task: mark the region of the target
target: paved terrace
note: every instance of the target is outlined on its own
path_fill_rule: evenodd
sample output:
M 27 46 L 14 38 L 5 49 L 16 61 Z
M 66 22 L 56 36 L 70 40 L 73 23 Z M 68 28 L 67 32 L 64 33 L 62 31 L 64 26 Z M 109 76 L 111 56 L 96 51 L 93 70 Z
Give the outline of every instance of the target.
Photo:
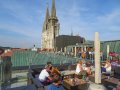
M 13 73 L 12 74 L 12 80 L 7 82 L 7 83 L 2 85 L 1 90 L 28 90 L 26 89 L 27 83 L 27 72 L 15 72 Z M 30 90 L 30 89 L 29 88 L 29 90 Z

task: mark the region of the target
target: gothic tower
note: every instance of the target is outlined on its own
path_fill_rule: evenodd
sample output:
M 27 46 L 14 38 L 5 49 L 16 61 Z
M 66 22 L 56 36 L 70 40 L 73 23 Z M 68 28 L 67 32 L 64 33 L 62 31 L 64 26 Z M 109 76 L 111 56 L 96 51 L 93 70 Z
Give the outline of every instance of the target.
M 51 13 L 49 16 L 49 10 L 47 5 L 46 14 L 45 21 L 44 21 L 42 33 L 42 41 L 41 39 L 42 43 L 41 41 L 42 45 L 41 43 L 42 49 L 53 49 L 51 50 L 55 49 L 55 39 L 59 34 L 59 25 L 60 27 L 57 16 L 56 15 L 55 0 L 52 0 L 52 4 Z

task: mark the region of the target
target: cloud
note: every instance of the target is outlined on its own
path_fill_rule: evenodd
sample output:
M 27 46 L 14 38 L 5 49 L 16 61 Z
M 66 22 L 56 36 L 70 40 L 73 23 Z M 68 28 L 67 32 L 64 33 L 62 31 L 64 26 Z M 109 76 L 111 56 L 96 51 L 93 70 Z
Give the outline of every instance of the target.
M 120 23 L 120 18 L 119 20 L 120 14 L 120 8 L 119 10 L 118 8 L 113 10 L 109 13 L 104 14 L 106 15 L 100 15 L 96 17 L 95 18 L 95 22 L 88 24 L 92 26 L 91 30 L 93 28 L 94 29 L 93 32 L 96 28 L 96 31 L 99 31 L 101 35 L 101 40 L 105 40 L 103 41 L 108 40 L 120 40 L 119 33 L 120 35 L 120 25 L 119 27 Z
M 29 24 L 34 24 L 34 23 L 42 21 L 42 20 L 44 16 L 42 13 L 44 12 L 43 7 L 40 7 L 43 6 L 42 3 L 37 4 L 40 5 L 40 6 L 35 6 L 35 2 L 32 2 L 32 0 L 26 3 L 24 3 L 28 0 L 25 0 L 25 2 L 22 2 L 22 0 L 20 1 L 15 1 L 15 0 L 10 2 L 9 0 L 5 2 L 3 2 L 5 1 L 1 2 L 1 6 L 0 7 L 2 8 L 1 11 L 6 12 L 7 15 L 10 15 L 6 18 L 10 17 L 8 18 L 13 18 L 13 20 L 16 19 L 18 24 L 19 21 L 20 23 Z
M 120 9 L 116 9 L 112 11 L 111 12 L 106 14 L 107 15 L 102 16 L 98 16 L 97 19 L 99 22 L 106 24 L 114 24 L 115 22 L 119 22 L 120 24 L 120 17 L 119 19 L 120 15 Z
M 94 40 L 94 34 L 96 31 L 101 33 L 100 34 L 101 40 L 107 40 L 120 39 L 119 35 L 120 33 L 120 9 L 116 6 L 118 5 L 114 4 L 116 7 L 109 5 L 107 4 L 113 4 L 111 3 L 107 3 L 106 6 L 102 6 L 103 2 L 101 1 L 89 2 L 86 0 L 82 1 L 84 0 L 56 0 L 56 4 L 57 16 L 60 22 L 60 26 L 61 26 L 60 30 L 60 34 L 71 34 L 71 31 L 73 31 L 74 35 L 77 35 L 79 33 L 80 36 L 85 37 L 85 38 L 90 40 Z M 25 46 L 22 44 L 28 43 L 30 47 L 33 43 L 37 43 L 38 45 L 39 46 L 42 29 L 43 24 L 46 10 L 46 2 L 48 1 L 42 0 L 34 0 L 36 1 L 31 0 L 15 0 L 11 1 L 7 0 L 5 1 L 0 1 L 0 19 L 3 19 L 1 20 L 0 21 L 0 30 L 4 30 L 8 31 L 12 33 L 16 33 L 21 35 L 21 37 L 14 39 L 12 39 L 16 41 L 16 43 L 19 43 L 18 46 Z M 0 37 L 1 38 L 5 37 L 7 43 L 7 38 L 9 43 L 14 43 L 11 39 L 15 37 L 10 36 L 5 35 Z M 50 11 L 51 9 L 51 4 L 52 4 L 51 0 L 48 0 Z M 22 42 L 22 40 L 24 37 L 25 42 Z M 10 40 L 9 41 L 9 36 L 10 38 Z
M 86 11 L 89 9 L 87 8 L 83 8 L 85 7 L 79 8 L 80 7 L 76 4 L 77 3 L 73 1 L 73 2 L 70 6 L 66 7 L 67 6 L 60 7 L 58 8 L 57 13 L 57 14 L 59 18 L 58 19 L 60 20 L 61 28 L 61 33 L 68 34 L 72 33 L 71 32 L 71 28 L 72 28 L 74 33 L 76 34 L 80 31 L 78 30 L 83 30 L 80 28 L 84 28 L 79 26 L 82 26 L 84 23 L 84 21 L 82 21 L 81 13 L 82 14 L 81 12 Z
M 71 29 L 71 25 L 73 29 L 73 32 L 77 34 L 78 33 L 80 33 L 80 35 L 85 37 L 87 39 L 94 40 L 94 33 L 96 32 L 100 32 L 101 40 L 113 40 L 120 39 L 120 38 L 118 34 L 119 33 L 120 35 L 120 26 L 119 28 L 120 22 L 120 18 L 119 20 L 120 15 L 120 11 L 119 9 L 115 9 L 113 10 L 109 13 L 105 13 L 104 15 L 100 14 L 101 15 L 94 16 L 94 17 L 93 19 L 92 17 L 88 15 L 90 14 L 87 14 L 89 18 L 92 18 L 88 21 L 85 20 L 84 22 L 84 19 L 81 14 L 83 13 L 80 11 L 78 17 L 77 15 L 73 15 L 73 18 L 72 15 L 72 13 L 70 17 L 69 16 L 69 14 L 67 18 L 69 18 L 70 18 L 71 21 L 64 20 L 62 23 L 64 27 L 62 28 L 67 30 L 62 30 L 67 33 L 67 31 L 68 29 L 70 34 Z M 77 12 L 80 10 L 72 9 L 70 9 L 74 11 L 70 11 L 74 14 L 76 12 Z M 115 36 L 116 37 L 111 37 L 111 36 Z M 72 16 L 72 19 L 74 20 L 71 20 L 71 18 Z M 114 32 L 118 31 L 117 32 L 117 33 Z
M 102 29 L 102 31 L 104 31 L 105 32 L 106 29 L 107 31 L 116 31 L 116 30 L 118 31 L 119 30 L 119 25 L 120 25 L 120 18 L 119 18 L 120 17 L 120 9 L 115 9 L 115 10 L 113 10 L 109 13 L 106 14 L 106 15 L 103 15 L 103 16 L 98 16 L 98 17 L 96 17 L 96 22 L 92 23 L 98 27 L 99 25 L 100 29 Z M 96 23 L 97 22 L 97 23 Z M 104 29 L 104 30 L 103 29 Z M 119 33 L 120 33 L 120 32 Z
M 39 31 L 34 29 L 34 27 L 23 27 L 17 26 L 13 24 L 6 24 L 0 23 L 0 29 L 7 30 L 13 32 L 19 33 L 28 37 L 38 37 L 39 35 Z
M 8 36 L 0 36 L 0 42 L 1 40 L 0 45 L 1 46 L 8 47 L 12 47 L 21 48 L 19 47 L 24 48 L 30 48 L 34 46 L 32 45 L 36 45 L 36 47 L 40 48 L 40 40 L 37 39 L 35 40 L 31 38 L 27 39 L 28 38 L 20 39 L 22 38 L 18 39 L 20 38 L 15 38 Z

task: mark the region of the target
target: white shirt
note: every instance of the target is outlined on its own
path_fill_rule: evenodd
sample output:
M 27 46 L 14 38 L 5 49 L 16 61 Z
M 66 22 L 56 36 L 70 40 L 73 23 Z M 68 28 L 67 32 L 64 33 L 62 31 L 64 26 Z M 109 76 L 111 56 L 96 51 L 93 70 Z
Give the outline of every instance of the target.
M 46 69 L 43 69 L 40 74 L 39 77 L 40 82 L 41 81 L 45 81 L 48 76 L 49 76 L 49 74 Z
M 92 54 L 90 51 L 89 54 Z
M 81 70 L 80 66 L 81 68 L 81 66 L 82 65 L 78 64 L 77 63 L 76 70 L 77 75 Z
M 108 64 L 105 65 L 106 71 L 106 72 L 110 73 L 111 71 L 111 64 L 108 68 Z

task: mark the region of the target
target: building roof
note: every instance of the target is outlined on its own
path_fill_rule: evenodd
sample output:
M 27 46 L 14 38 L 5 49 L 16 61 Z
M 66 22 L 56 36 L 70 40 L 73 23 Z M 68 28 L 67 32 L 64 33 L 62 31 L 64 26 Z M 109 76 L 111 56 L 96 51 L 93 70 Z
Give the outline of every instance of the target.
M 9 51 L 6 50 L 1 56 L 5 57 L 6 56 L 12 56 L 13 52 L 14 51 L 8 50 Z

